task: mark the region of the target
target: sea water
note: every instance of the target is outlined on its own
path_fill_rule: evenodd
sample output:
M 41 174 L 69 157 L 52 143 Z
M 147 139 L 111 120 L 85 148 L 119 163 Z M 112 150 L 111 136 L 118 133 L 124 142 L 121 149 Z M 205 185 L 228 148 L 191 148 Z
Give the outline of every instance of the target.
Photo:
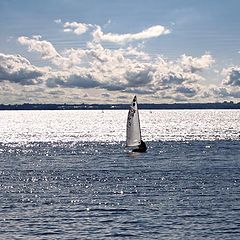
M 148 147 L 147 153 L 131 153 L 125 147 L 125 138 L 127 110 L 109 110 L 103 111 L 85 110 L 75 111 L 0 111 L 0 239 L 144 239 L 213 239 L 236 240 L 240 238 L 240 110 L 140 110 L 142 135 Z

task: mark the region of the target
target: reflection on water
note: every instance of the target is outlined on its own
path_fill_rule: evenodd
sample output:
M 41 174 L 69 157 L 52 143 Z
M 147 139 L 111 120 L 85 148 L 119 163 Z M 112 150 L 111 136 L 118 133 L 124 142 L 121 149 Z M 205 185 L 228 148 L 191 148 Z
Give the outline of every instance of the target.
M 239 224 L 240 220 L 240 184 L 239 111 L 181 111 L 141 111 L 140 115 L 143 134 L 148 143 L 148 152 L 141 154 L 131 154 L 125 147 L 125 128 L 127 111 L 56 111 L 37 111 L 1 112 L 0 121 L 0 239 L 132 239 L 183 239 L 200 240 L 225 239 L 240 240 Z
M 83 110 L 81 111 L 2 111 L 0 117 L 0 142 L 48 142 L 52 141 L 57 142 L 81 141 L 94 142 L 114 142 L 125 141 L 126 122 L 127 114 L 127 110 L 106 110 L 105 112 L 92 110 Z M 145 140 L 150 141 L 168 140 L 174 141 L 197 140 L 219 140 L 217 139 L 239 140 L 240 124 L 240 110 L 152 110 L 152 113 L 148 110 L 140 110 L 141 125 L 142 129 L 142 134 Z

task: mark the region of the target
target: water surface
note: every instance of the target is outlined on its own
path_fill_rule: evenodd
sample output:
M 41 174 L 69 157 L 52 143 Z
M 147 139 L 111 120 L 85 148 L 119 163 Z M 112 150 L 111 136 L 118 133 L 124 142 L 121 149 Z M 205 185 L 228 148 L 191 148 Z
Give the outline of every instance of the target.
M 147 154 L 131 153 L 125 147 L 125 130 L 127 111 L 114 111 L 96 111 L 2 111 L 0 117 L 0 239 L 172 239 L 240 239 L 240 176 L 240 150 L 239 146 L 240 110 L 168 110 L 140 111 L 142 133 L 149 147 Z

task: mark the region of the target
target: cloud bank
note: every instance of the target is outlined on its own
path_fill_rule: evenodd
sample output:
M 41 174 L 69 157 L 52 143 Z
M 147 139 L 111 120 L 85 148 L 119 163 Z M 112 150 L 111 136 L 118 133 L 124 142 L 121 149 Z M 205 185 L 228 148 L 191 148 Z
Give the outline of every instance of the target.
M 129 46 L 125 48 L 109 49 L 105 48 L 99 43 L 89 42 L 85 49 L 68 49 L 60 54 L 55 49 L 52 44 L 46 41 L 22 37 L 18 39 L 20 43 L 28 46 L 30 50 L 39 52 L 43 59 L 47 59 L 56 65 L 57 69 L 52 69 L 51 72 L 45 75 L 45 82 L 47 87 L 52 88 L 70 88 L 87 89 L 96 88 L 111 91 L 118 91 L 124 93 L 130 93 L 149 94 L 167 98 L 174 98 L 176 94 L 180 100 L 184 100 L 196 97 L 201 91 L 201 83 L 204 79 L 202 72 L 210 67 L 214 62 L 213 57 L 208 53 L 198 57 L 183 55 L 174 61 L 171 61 L 158 56 L 153 58 L 140 49 Z
M 75 22 L 63 22 L 59 19 L 54 21 L 63 26 L 63 33 L 67 32 L 71 32 L 81 38 L 81 35 L 88 32 L 90 39 L 83 48 L 68 48 L 57 50 L 51 42 L 43 39 L 40 35 L 31 37 L 21 36 L 17 39 L 19 44 L 27 47 L 28 52 L 37 52 L 40 58 L 45 61 L 46 66 L 41 68 L 33 65 L 25 58 L 19 55 L 14 55 L 0 54 L 0 82 L 16 83 L 20 85 L 40 85 L 45 88 L 51 97 L 57 98 L 58 92 L 61 97 L 68 92 L 80 90 L 84 92 L 83 97 L 88 99 L 89 95 L 87 91 L 94 90 L 98 91 L 100 98 L 108 98 L 113 95 L 116 99 L 125 99 L 128 94 L 139 94 L 147 96 L 153 99 L 161 99 L 169 101 L 201 101 L 205 98 L 212 99 L 225 98 L 239 98 L 240 94 L 240 67 L 231 67 L 223 69 L 222 74 L 223 79 L 221 86 L 206 86 L 205 72 L 211 70 L 215 63 L 215 60 L 211 54 L 207 52 L 199 56 L 191 56 L 184 53 L 175 59 L 168 59 L 158 55 L 151 55 L 144 51 L 144 45 L 135 47 L 129 44 L 135 42 L 160 37 L 171 32 L 165 27 L 160 25 L 156 25 L 137 33 L 127 33 L 123 34 L 109 33 L 103 33 L 102 28 L 97 25 Z M 104 42 L 110 42 L 117 45 L 115 48 L 107 48 Z

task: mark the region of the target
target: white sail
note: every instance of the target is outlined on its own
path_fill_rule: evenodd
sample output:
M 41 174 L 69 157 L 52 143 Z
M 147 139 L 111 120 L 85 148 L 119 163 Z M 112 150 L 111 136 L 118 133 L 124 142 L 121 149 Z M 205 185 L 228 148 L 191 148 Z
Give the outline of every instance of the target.
M 130 108 L 128 114 L 126 132 L 126 145 L 127 147 L 138 146 L 141 142 L 141 137 L 140 122 L 139 115 L 138 111 L 137 100 L 136 96 L 135 96 L 130 106 Z

